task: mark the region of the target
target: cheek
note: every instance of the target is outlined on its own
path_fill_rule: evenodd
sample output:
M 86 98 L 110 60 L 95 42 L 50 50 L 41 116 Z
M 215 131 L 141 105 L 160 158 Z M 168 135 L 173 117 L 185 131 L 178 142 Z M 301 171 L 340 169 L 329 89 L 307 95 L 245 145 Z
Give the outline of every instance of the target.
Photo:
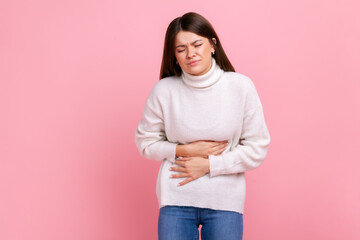
M 175 54 L 175 56 L 179 64 L 180 64 L 181 66 L 184 61 L 184 56 L 181 54 Z
M 211 56 L 211 51 L 210 47 L 204 47 L 200 49 L 199 50 L 199 54 L 204 55 L 202 56 L 210 54 Z

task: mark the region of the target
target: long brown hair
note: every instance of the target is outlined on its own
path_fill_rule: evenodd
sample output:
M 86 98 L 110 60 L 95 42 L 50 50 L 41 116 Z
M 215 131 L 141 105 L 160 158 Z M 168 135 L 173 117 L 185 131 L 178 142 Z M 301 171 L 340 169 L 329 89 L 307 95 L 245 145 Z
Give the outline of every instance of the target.
M 188 12 L 182 16 L 174 19 L 169 25 L 166 32 L 164 46 L 163 55 L 160 73 L 160 79 L 170 76 L 180 76 L 182 72 L 181 67 L 176 64 L 175 49 L 175 38 L 178 32 L 183 31 L 188 31 L 207 38 L 213 46 L 215 50 L 215 54 L 213 56 L 215 59 L 217 64 L 225 71 L 230 71 L 235 72 L 235 70 L 225 53 L 222 46 L 220 41 L 214 29 L 208 20 L 199 14 L 192 12 Z M 216 45 L 212 40 L 214 37 L 216 40 Z

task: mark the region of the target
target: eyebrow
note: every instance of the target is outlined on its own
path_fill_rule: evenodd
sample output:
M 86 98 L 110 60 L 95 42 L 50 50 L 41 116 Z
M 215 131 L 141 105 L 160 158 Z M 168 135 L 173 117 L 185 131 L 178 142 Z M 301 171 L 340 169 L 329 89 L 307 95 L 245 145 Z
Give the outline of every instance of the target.
M 193 45 L 200 41 L 203 41 L 201 39 L 199 40 L 197 40 L 191 43 Z M 185 47 L 185 45 L 183 44 L 179 45 L 177 45 L 176 48 L 181 47 Z

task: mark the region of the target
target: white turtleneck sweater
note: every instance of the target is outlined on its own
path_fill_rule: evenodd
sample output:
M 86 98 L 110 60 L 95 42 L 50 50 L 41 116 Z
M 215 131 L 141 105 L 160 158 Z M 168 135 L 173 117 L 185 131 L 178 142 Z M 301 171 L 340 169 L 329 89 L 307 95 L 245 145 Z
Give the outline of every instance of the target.
M 162 161 L 158 176 L 156 190 L 160 208 L 166 205 L 189 206 L 219 210 L 228 210 L 243 213 L 245 197 L 245 178 L 244 173 L 257 167 L 262 163 L 267 153 L 270 138 L 265 121 L 261 103 L 254 85 L 249 78 L 241 74 L 233 72 L 224 72 L 213 59 L 212 68 L 205 75 L 195 76 L 183 72 L 181 77 L 174 76 L 165 78 L 156 83 L 147 99 L 142 118 L 135 133 L 135 141 L 141 155 L 146 158 Z M 198 140 L 228 141 L 228 146 L 222 154 L 217 156 L 209 155 L 210 173 L 182 186 L 177 186 L 184 178 L 169 178 L 174 172 L 168 169 L 174 165 L 177 144 L 186 144 Z

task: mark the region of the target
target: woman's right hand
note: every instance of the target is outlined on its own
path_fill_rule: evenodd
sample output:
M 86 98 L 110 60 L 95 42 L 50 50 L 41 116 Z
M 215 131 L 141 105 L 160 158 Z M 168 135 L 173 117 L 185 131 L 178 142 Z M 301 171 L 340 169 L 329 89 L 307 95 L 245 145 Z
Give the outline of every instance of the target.
M 179 157 L 199 157 L 208 158 L 209 155 L 220 155 L 226 148 L 228 142 L 226 141 L 218 141 L 202 140 L 198 140 L 200 141 L 196 141 L 189 144 L 182 145 L 178 145 L 176 151 L 176 156 Z

